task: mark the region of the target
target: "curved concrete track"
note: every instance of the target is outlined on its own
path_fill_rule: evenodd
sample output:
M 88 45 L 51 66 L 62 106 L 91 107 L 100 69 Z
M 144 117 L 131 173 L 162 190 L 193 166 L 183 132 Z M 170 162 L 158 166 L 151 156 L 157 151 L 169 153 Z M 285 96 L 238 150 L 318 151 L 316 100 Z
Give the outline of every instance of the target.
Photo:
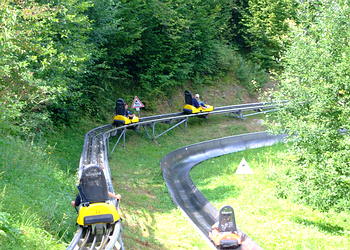
M 158 123 L 169 122 L 181 119 L 185 121 L 190 117 L 201 116 L 211 114 L 223 114 L 227 113 L 240 114 L 243 112 L 251 112 L 258 111 L 255 113 L 246 114 L 246 116 L 254 115 L 254 114 L 271 112 L 283 106 L 287 102 L 283 101 L 278 102 L 260 103 L 253 103 L 233 105 L 221 107 L 216 107 L 214 111 L 194 114 L 175 113 L 159 115 L 141 118 L 140 122 L 136 124 L 131 124 L 118 127 L 115 127 L 109 124 L 92 129 L 85 136 L 83 150 L 80 161 L 78 172 L 79 180 L 85 167 L 91 164 L 100 166 L 103 170 L 106 178 L 108 191 L 113 193 L 114 192 L 108 158 L 109 150 L 108 152 L 109 141 L 110 137 L 115 136 L 121 131 L 121 134 L 118 140 L 124 135 L 125 136 L 126 129 L 135 126 L 146 126 Z M 77 231 L 67 249 L 69 250 L 88 249 L 124 249 L 124 248 L 121 236 L 121 221 L 118 221 L 111 226 L 111 230 L 108 230 L 101 240 L 97 235 L 91 235 L 91 228 L 84 228 L 78 227 Z M 117 206 L 117 200 L 111 200 L 111 202 Z
M 197 188 L 192 181 L 189 175 L 190 170 L 196 165 L 203 161 L 219 156 L 230 153 L 241 151 L 252 148 L 257 148 L 272 145 L 283 140 L 284 136 L 280 135 L 276 136 L 267 134 L 266 132 L 253 133 L 227 137 L 203 142 L 178 149 L 165 156 L 161 161 L 161 167 L 165 181 L 171 196 L 175 204 L 179 206 L 209 243 L 213 248 L 214 246 L 208 238 L 208 234 L 213 224 L 217 221 L 218 211 L 209 202 Z M 248 249 L 260 249 L 248 236 L 242 245 L 246 245 Z

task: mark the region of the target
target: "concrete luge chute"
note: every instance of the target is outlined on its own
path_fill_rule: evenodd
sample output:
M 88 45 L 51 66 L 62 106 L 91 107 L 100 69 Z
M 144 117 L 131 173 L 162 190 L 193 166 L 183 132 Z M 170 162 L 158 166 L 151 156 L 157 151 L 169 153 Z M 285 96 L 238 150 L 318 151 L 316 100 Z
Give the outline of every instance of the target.
M 80 178 L 85 167 L 93 164 L 102 168 L 106 179 L 108 191 L 114 193 L 110 169 L 108 159 L 109 149 L 109 141 L 110 137 L 116 136 L 120 133 L 119 141 L 123 137 L 125 143 L 126 129 L 137 126 L 143 127 L 147 132 L 147 127 L 153 127 L 153 132 L 152 139 L 155 139 L 168 131 L 169 129 L 155 136 L 155 125 L 159 123 L 166 123 L 170 124 L 175 122 L 179 124 L 184 122 L 187 127 L 187 120 L 191 117 L 202 116 L 202 113 L 194 114 L 186 114 L 179 112 L 152 116 L 141 118 L 140 122 L 117 127 L 110 125 L 106 125 L 95 128 L 88 132 L 85 136 L 83 150 L 81 156 L 78 172 L 78 178 Z M 70 244 L 67 249 L 124 249 L 121 234 L 121 224 L 120 220 L 108 227 L 104 235 L 100 235 L 96 236 L 90 229 L 79 227 Z M 283 106 L 285 102 L 266 103 L 256 103 L 233 105 L 221 107 L 217 107 L 214 111 L 207 112 L 206 114 L 233 114 L 234 117 L 242 118 L 245 116 L 244 112 L 248 112 L 247 116 L 254 114 L 264 113 L 273 111 Z M 214 219 L 217 212 L 206 200 L 198 196 L 197 198 L 185 197 L 181 200 L 175 201 L 181 203 L 186 203 L 190 206 L 196 207 L 196 216 L 192 215 L 194 220 L 198 217 L 197 221 L 203 221 L 209 219 L 208 223 Z M 217 148 L 209 152 L 203 149 L 203 155 L 209 157 L 222 154 L 222 152 L 231 151 L 223 146 L 221 149 Z M 207 225 L 198 223 L 204 230 L 208 230 Z M 175 185 L 170 190 L 171 193 L 176 191 L 177 186 Z M 199 193 L 194 186 L 189 186 L 193 188 L 192 192 Z M 189 161 L 187 167 L 191 168 L 192 161 Z M 117 207 L 117 200 L 112 201 Z M 175 159 L 180 156 L 174 155 Z M 171 129 L 177 127 L 173 125 Z M 177 175 L 185 172 L 181 171 Z M 205 213 L 201 214 L 202 210 Z M 196 158 L 195 154 L 193 157 Z
M 208 236 L 212 226 L 218 219 L 218 212 L 195 186 L 189 175 L 190 170 L 195 166 L 201 162 L 209 159 L 215 157 L 252 148 L 257 148 L 271 145 L 283 140 L 284 136 L 278 135 L 271 135 L 265 132 L 260 132 L 227 137 L 203 142 L 181 148 L 170 153 L 163 158 L 160 163 L 164 178 L 171 197 L 174 202 L 193 223 L 198 230 L 204 237 L 209 242 Z M 245 244 L 257 248 L 259 247 L 248 237 L 245 240 Z M 213 247 L 214 245 L 210 243 Z

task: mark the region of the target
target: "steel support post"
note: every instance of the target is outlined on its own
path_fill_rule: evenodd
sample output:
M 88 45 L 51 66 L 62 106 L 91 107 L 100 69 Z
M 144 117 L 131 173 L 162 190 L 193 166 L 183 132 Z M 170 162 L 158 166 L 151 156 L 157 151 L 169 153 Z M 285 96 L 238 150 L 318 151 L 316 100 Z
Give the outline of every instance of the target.
M 155 127 L 156 123 L 152 123 L 152 138 L 155 138 Z
M 121 132 L 121 133 L 118 138 L 117 141 L 114 146 L 111 152 L 112 153 L 113 153 L 121 138 L 123 137 L 124 143 L 124 148 L 125 146 L 125 137 L 126 129 L 124 128 Z
M 126 127 L 123 131 L 123 146 L 125 149 L 126 135 Z
M 247 114 L 242 117 L 247 117 L 252 116 L 258 114 L 265 114 L 271 112 L 277 111 L 279 109 L 272 109 L 270 110 L 262 111 L 254 113 Z
M 233 117 L 241 119 L 245 119 L 244 118 L 243 114 L 241 110 L 237 110 L 239 111 L 232 112 L 233 116 Z
M 106 143 L 105 142 L 106 145 L 107 157 L 109 160 L 109 152 L 110 144 L 109 146 L 110 139 L 109 141 L 109 136 L 107 136 L 105 137 Z
M 184 123 L 188 120 L 186 119 L 188 118 L 184 119 L 174 125 L 163 132 L 156 136 L 154 136 L 154 139 L 156 139 L 163 135 L 169 131 L 182 124 L 183 123 Z
M 152 138 L 149 133 L 148 130 L 148 126 L 146 125 L 141 126 L 143 127 L 145 131 L 148 138 L 151 139 L 152 139 Z

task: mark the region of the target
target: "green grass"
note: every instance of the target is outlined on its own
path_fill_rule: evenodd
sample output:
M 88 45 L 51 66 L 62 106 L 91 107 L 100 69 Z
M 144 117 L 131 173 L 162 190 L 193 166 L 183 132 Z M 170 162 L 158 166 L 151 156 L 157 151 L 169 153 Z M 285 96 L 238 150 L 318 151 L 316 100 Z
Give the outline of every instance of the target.
M 55 162 L 51 160 L 48 153 L 37 147 L 9 137 L 0 137 L 0 167 L 1 171 L 0 180 L 0 189 L 2 193 L 0 201 L 0 218 L 3 214 L 3 219 L 0 223 L 0 249 L 58 249 L 64 247 L 63 242 L 59 239 L 65 236 L 70 223 L 74 215 L 66 211 L 72 191 L 72 178 L 58 168 Z
M 62 129 L 59 133 L 51 134 L 40 147 L 9 137 L 0 137 L 0 249 L 65 249 L 75 230 L 75 213 L 69 204 L 76 192 L 74 184 L 85 132 L 98 125 L 91 122 L 85 122 L 75 127 Z M 218 208 L 222 205 L 229 204 L 235 208 L 239 227 L 266 249 L 346 249 L 349 243 L 349 214 L 332 212 L 324 213 L 275 197 L 276 179 L 281 171 L 284 146 L 278 146 L 269 148 L 252 150 L 212 159 L 203 163 L 205 168 L 197 167 L 191 173 L 196 183 L 210 201 Z M 177 128 L 154 142 L 148 139 L 143 132 L 128 131 L 125 150 L 120 144 L 111 156 L 110 163 L 115 190 L 122 195 L 121 207 L 124 217 L 123 223 L 124 227 L 123 238 L 127 249 L 209 249 L 205 242 L 182 213 L 171 201 L 162 177 L 159 165 L 160 159 L 170 152 L 180 147 L 205 140 L 263 129 L 256 123 L 256 116 L 243 121 L 219 115 L 204 119 L 190 118 L 188 129 Z M 233 174 L 242 157 L 245 157 L 255 172 L 253 176 L 234 176 Z M 169 125 L 157 125 L 158 133 Z M 117 139 L 112 137 L 110 148 Z
M 127 249 L 210 249 L 188 220 L 185 217 L 180 210 L 175 207 L 170 198 L 162 177 L 159 162 L 166 154 L 180 147 L 201 141 L 230 135 L 243 133 L 253 129 L 257 130 L 261 128 L 255 124 L 254 118 L 241 121 L 219 115 L 208 118 L 208 120 L 195 118 L 190 119 L 188 128 L 184 129 L 183 127 L 177 128 L 166 135 L 153 142 L 147 138 L 143 132 L 128 131 L 126 147 L 124 150 L 120 144 L 112 155 L 111 153 L 110 165 L 116 191 L 122 195 L 122 199 L 121 206 L 125 217 L 123 238 Z M 116 139 L 111 139 L 110 148 L 111 148 Z M 159 127 L 168 128 L 167 124 Z
M 85 132 L 102 124 L 92 121 L 80 120 L 70 127 L 57 129 L 43 138 L 39 138 L 34 144 L 12 137 L 0 136 L 0 249 L 63 249 L 70 241 L 76 228 L 75 221 L 76 214 L 69 204 L 74 197 L 77 191 L 75 187 L 76 175 L 83 144 Z M 126 150 L 119 148 L 117 153 L 112 155 L 112 171 L 115 181 L 116 188 L 123 196 L 122 206 L 126 215 L 124 237 L 128 249 L 153 248 L 161 249 L 165 248 L 202 249 L 206 247 L 203 241 L 198 240 L 199 235 L 193 236 L 193 228 L 172 203 L 163 182 L 159 166 L 159 160 L 167 153 L 179 147 L 203 140 L 260 129 L 254 122 L 239 121 L 223 116 L 214 116 L 207 119 L 191 119 L 189 129 L 177 128 L 155 142 L 146 139 L 144 134 L 136 134 L 132 130 L 128 133 Z M 213 87 L 210 91 L 201 90 L 206 100 L 217 105 L 226 105 L 243 101 L 236 98 L 236 93 L 244 91 L 240 88 L 232 90 L 231 79 L 226 79 L 227 83 L 218 89 Z M 178 111 L 183 104 L 183 90 L 178 90 L 178 96 L 171 97 L 167 105 L 159 105 L 164 108 L 157 112 L 164 113 L 172 111 Z M 176 237 L 168 229 L 174 227 L 179 229 Z M 156 125 L 159 132 L 168 127 L 167 125 Z M 119 160 L 122 164 L 119 169 Z
M 41 148 L 10 137 L 0 137 L 0 249 L 65 249 L 75 230 L 75 213 L 68 203 L 76 194 L 74 182 L 82 147 L 84 135 L 87 131 L 98 125 L 91 122 L 85 122 L 77 126 L 64 129 L 47 137 Z M 277 146 L 264 149 L 257 149 L 212 159 L 203 163 L 205 168 L 197 167 L 190 173 L 196 183 L 210 201 L 218 208 L 222 205 L 229 204 L 235 208 L 239 227 L 266 249 L 345 249 L 349 244 L 349 214 L 332 212 L 323 213 L 275 196 L 276 179 L 281 171 L 284 146 Z M 256 116 L 243 121 L 220 115 L 204 119 L 190 118 L 188 129 L 177 128 L 154 142 L 148 139 L 143 132 L 128 131 L 126 148 L 119 146 L 111 156 L 110 163 L 115 190 L 122 195 L 121 206 L 124 218 L 123 223 L 124 227 L 123 238 L 127 249 L 209 249 L 205 242 L 179 209 L 175 207 L 170 198 L 162 177 L 159 164 L 160 159 L 170 152 L 180 147 L 205 140 L 263 129 L 256 123 Z M 253 176 L 234 176 L 233 174 L 242 157 L 245 157 L 255 172 Z M 157 125 L 158 133 L 169 125 Z M 112 137 L 110 148 L 117 139 Z
M 98 125 L 81 121 L 79 125 L 69 128 L 61 128 L 59 132 L 55 131 L 43 141 L 33 143 L 7 136 L 0 136 L 0 249 L 64 249 L 71 239 L 76 228 L 75 223 L 76 213 L 70 205 L 70 201 L 74 198 L 76 192 L 75 179 L 85 133 L 91 128 Z
M 4 134 L 15 129 L 6 124 L 0 124 L 1 135 L 0 136 L 0 249 L 64 249 L 70 241 L 76 228 L 75 222 L 76 214 L 70 203 L 77 191 L 75 187 L 76 175 L 83 144 L 85 132 L 102 124 L 92 121 L 80 121 L 67 128 L 59 128 L 33 144 Z M 118 147 L 117 152 L 112 154 L 111 167 L 116 190 L 123 195 L 122 206 L 125 215 L 123 236 L 128 249 L 206 249 L 207 245 L 171 201 L 160 172 L 159 161 L 163 156 L 179 147 L 205 140 L 229 135 L 261 130 L 261 126 L 257 125 L 252 119 L 241 121 L 218 115 L 207 120 L 192 118 L 188 129 L 177 128 L 155 142 L 146 139 L 144 134 L 138 134 L 132 131 L 128 132 L 126 150 Z M 237 86 L 237 81 L 233 75 L 229 75 L 224 79 L 217 79 L 214 85 L 210 87 L 186 86 L 195 92 L 199 92 L 204 100 L 217 106 L 254 101 L 254 97 L 250 96 L 244 88 Z M 157 113 L 178 112 L 183 103 L 183 88 L 179 88 L 173 96 L 158 99 Z M 166 129 L 168 125 L 159 125 L 157 130 Z M 143 111 L 143 116 L 148 113 Z M 112 112 L 108 117 L 112 118 Z
M 76 228 L 75 222 L 76 214 L 70 203 L 77 191 L 75 187 L 76 175 L 85 133 L 91 129 L 100 125 L 93 122 L 82 121 L 76 125 L 56 131 L 39 142 L 33 143 L 28 142 L 8 136 L 0 136 L 0 249 L 64 249 L 70 241 Z M 195 232 L 192 226 L 175 207 L 171 201 L 161 175 L 159 161 L 164 155 L 179 147 L 204 140 L 232 134 L 245 132 L 255 126 L 253 120 L 239 121 L 223 116 L 216 116 L 208 119 L 191 119 L 187 129 L 177 128 L 155 142 L 147 139 L 144 133 L 128 132 L 126 149 L 118 147 L 116 152 L 112 154 L 111 164 L 115 187 L 123 196 L 122 206 L 125 215 L 124 226 L 125 230 L 123 235 L 128 249 L 182 249 L 205 249 L 206 245 Z M 157 126 L 158 133 L 168 125 Z M 176 232 L 171 232 L 171 228 L 177 228 Z
M 212 159 L 202 163 L 191 171 L 191 176 L 194 182 L 212 204 L 218 208 L 227 204 L 233 206 L 235 210 L 238 227 L 249 235 L 261 246 L 265 249 L 349 249 L 350 243 L 350 213 L 321 212 L 293 202 L 287 199 L 279 199 L 276 195 L 277 180 L 285 164 L 284 158 L 288 157 L 286 145 L 279 144 L 271 147 L 244 151 Z M 234 175 L 235 171 L 243 156 L 254 171 L 254 175 Z

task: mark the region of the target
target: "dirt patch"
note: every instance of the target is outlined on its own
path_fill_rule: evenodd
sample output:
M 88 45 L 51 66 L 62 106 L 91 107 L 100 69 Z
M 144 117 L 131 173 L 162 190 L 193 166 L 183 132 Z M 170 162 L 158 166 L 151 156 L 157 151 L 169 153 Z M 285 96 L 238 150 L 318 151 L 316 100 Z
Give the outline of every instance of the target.
M 252 132 L 257 131 L 262 131 L 266 130 L 266 127 L 264 125 L 264 120 L 260 119 L 253 119 L 249 120 L 246 124 L 245 122 L 245 125 L 248 131 Z

